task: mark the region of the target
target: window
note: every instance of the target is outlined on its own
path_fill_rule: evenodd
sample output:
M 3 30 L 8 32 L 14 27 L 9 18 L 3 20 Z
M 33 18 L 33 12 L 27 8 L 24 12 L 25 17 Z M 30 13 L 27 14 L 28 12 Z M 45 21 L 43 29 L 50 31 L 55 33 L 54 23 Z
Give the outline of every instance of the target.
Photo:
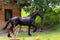
M 12 19 L 12 9 L 5 9 L 5 21 L 8 21 L 11 17 Z

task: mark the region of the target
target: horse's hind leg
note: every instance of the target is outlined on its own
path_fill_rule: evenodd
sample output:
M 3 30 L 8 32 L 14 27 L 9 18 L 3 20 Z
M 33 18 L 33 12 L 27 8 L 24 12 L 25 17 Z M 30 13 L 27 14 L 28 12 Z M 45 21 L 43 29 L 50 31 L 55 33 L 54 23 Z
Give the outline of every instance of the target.
M 14 29 L 13 31 L 14 26 L 12 22 L 11 25 L 8 31 L 8 37 L 12 37 L 11 34 L 11 32 L 14 36 Z
M 37 28 L 38 27 L 34 24 L 31 24 L 34 28 L 33 32 L 36 32 Z
M 14 32 L 12 26 L 11 26 L 8 31 L 8 37 L 12 37 L 11 33 L 12 34 L 14 34 Z
M 8 35 L 6 36 L 11 37 L 10 32 L 8 29 Z

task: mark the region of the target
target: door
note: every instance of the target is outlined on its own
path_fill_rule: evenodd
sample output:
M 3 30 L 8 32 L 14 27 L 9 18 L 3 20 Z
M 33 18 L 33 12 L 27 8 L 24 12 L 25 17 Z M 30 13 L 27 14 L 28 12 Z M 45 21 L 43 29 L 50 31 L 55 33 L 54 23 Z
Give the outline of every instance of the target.
M 5 9 L 5 21 L 8 21 L 11 17 L 12 19 L 12 9 Z

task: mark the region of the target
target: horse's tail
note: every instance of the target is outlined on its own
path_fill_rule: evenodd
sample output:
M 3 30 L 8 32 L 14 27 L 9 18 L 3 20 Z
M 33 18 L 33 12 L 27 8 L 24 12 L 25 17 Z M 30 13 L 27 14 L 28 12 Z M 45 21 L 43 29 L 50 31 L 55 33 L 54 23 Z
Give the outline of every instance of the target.
M 8 20 L 5 25 L 3 29 L 1 30 L 5 30 L 9 24 L 11 20 Z

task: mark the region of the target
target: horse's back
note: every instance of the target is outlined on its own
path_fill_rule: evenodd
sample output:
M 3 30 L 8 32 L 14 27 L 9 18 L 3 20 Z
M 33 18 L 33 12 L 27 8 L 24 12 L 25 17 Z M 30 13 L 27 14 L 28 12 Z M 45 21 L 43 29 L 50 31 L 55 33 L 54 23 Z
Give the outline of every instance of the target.
M 10 19 L 16 19 L 20 17 L 14 17 Z

